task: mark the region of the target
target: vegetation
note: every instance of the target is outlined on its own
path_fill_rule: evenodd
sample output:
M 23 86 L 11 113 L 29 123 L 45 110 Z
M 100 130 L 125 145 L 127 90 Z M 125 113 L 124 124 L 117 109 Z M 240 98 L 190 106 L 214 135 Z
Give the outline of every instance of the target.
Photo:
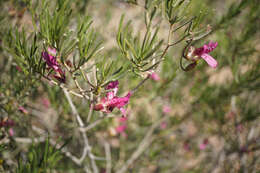
M 260 140 L 259 113 L 260 63 L 259 59 L 260 45 L 260 7 L 257 0 L 231 0 L 225 1 L 195 0 L 104 0 L 100 1 L 86 0 L 14 0 L 8 1 L 2 0 L 0 15 L 0 148 L 0 172 L 34 173 L 47 172 L 85 172 L 104 173 L 145 172 L 181 172 L 185 173 L 208 172 L 259 172 Z

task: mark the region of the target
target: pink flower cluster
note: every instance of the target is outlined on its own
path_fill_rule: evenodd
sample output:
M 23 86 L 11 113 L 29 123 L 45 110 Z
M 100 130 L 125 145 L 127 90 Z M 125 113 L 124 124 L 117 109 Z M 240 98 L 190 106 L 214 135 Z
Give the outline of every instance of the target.
M 218 65 L 217 61 L 212 57 L 208 54 L 211 52 L 217 47 L 218 43 L 216 42 L 208 42 L 210 43 L 206 44 L 199 48 L 193 48 L 195 47 L 191 46 L 186 57 L 187 59 L 192 61 L 195 62 L 202 58 L 203 59 L 208 63 L 208 65 L 212 67 L 212 68 L 216 68 Z
M 116 96 L 118 89 L 119 82 L 118 81 L 114 81 L 112 82 L 111 82 L 104 88 L 108 91 L 105 97 L 101 99 L 101 101 L 94 106 L 94 110 L 98 111 L 102 111 L 103 112 L 108 113 L 112 112 L 114 108 L 118 108 L 122 113 L 125 117 L 126 115 L 126 111 L 124 108 L 125 105 L 128 104 L 130 98 L 132 94 L 130 91 L 126 96 L 122 97 L 118 97 Z
M 57 79 L 59 81 L 63 83 L 65 83 L 65 71 L 64 73 L 60 67 L 59 63 L 57 61 L 56 56 L 57 52 L 55 48 L 48 47 L 48 50 L 47 51 L 43 51 L 42 53 L 42 57 L 45 61 L 49 68 L 52 68 L 56 73 L 53 77 Z

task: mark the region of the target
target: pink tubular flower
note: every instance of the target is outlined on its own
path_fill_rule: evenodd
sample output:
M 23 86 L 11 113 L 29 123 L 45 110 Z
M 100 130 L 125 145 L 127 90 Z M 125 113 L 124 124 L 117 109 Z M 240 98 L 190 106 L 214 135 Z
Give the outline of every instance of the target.
M 23 106 L 19 106 L 18 110 L 23 113 L 26 114 L 28 114 L 28 110 L 26 110 Z
M 202 143 L 199 145 L 199 149 L 202 150 L 204 150 L 207 146 L 209 142 L 208 139 L 204 139 Z
M 118 90 L 118 81 L 113 81 L 115 82 L 111 82 L 104 88 L 107 90 L 111 90 L 106 95 L 106 97 L 102 98 L 100 103 L 98 103 L 94 106 L 94 110 L 98 111 L 102 111 L 103 112 L 108 113 L 112 112 L 114 108 L 118 108 L 122 113 L 125 117 L 126 116 L 126 112 L 124 108 L 123 107 L 127 104 L 128 104 L 130 98 L 132 94 L 130 91 L 126 96 L 122 97 L 117 97 L 116 94 Z
M 218 43 L 216 42 L 208 42 L 210 43 L 206 44 L 199 48 L 195 48 L 191 46 L 188 53 L 186 58 L 189 60 L 196 62 L 197 61 L 201 58 L 205 60 L 208 64 L 210 66 L 213 68 L 216 68 L 218 65 L 217 61 L 212 57 L 208 54 L 212 51 L 217 47 Z
M 157 73 L 153 72 L 148 76 L 153 80 L 155 81 L 159 81 L 160 79 L 160 77 Z
M 52 76 L 57 79 L 59 81 L 63 83 L 65 83 L 65 73 L 60 67 L 60 66 L 57 61 L 56 56 L 57 52 L 55 48 L 48 47 L 48 51 L 43 51 L 42 53 L 42 57 L 46 62 L 49 67 L 53 69 L 56 73 L 56 74 Z
M 119 82 L 117 81 L 113 81 L 109 83 L 105 88 L 106 90 L 113 89 L 118 89 Z
M 54 69 L 56 71 L 60 70 L 59 69 L 59 65 L 56 59 L 56 49 L 52 48 L 51 49 L 49 46 L 48 51 L 43 51 L 42 53 L 42 57 L 46 62 L 49 67 Z

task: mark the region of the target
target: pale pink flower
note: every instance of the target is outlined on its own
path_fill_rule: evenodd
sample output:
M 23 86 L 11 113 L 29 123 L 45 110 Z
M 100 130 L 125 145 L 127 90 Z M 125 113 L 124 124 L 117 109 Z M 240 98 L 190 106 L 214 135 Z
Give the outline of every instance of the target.
M 210 43 L 206 44 L 199 48 L 195 48 L 191 46 L 187 55 L 187 59 L 195 62 L 202 58 L 203 59 L 208 63 L 208 65 L 212 67 L 212 68 L 216 68 L 218 66 L 218 62 L 212 57 L 208 54 L 212 51 L 217 47 L 218 43 L 216 42 L 208 42 Z
M 42 104 L 47 108 L 49 108 L 50 104 L 50 102 L 48 98 L 42 98 Z
M 113 81 L 115 82 L 110 82 L 106 88 L 104 89 L 108 90 L 112 90 L 113 91 L 109 91 L 106 95 L 106 97 L 102 98 L 101 101 L 94 106 L 94 110 L 98 111 L 102 111 L 103 112 L 108 113 L 112 112 L 114 108 L 118 108 L 122 113 L 125 117 L 126 116 L 126 112 L 124 108 L 125 105 L 128 104 L 130 98 L 132 94 L 130 91 L 126 96 L 122 97 L 117 97 L 116 94 L 118 90 L 118 81 Z
M 28 114 L 28 112 L 23 106 L 19 106 L 18 110 L 23 113 L 26 114 Z
M 125 124 L 123 125 L 118 125 L 120 126 L 116 127 L 116 131 L 119 133 L 120 133 L 124 132 L 127 127 Z
M 116 128 L 116 132 L 124 136 L 125 137 L 127 137 L 127 135 L 125 131 L 127 127 L 127 121 L 128 117 L 121 117 L 117 120 L 119 120 L 119 124 Z
M 167 122 L 163 121 L 160 125 L 160 128 L 163 129 L 167 128 Z
M 159 81 L 160 79 L 160 77 L 157 73 L 153 72 L 148 76 L 153 80 L 155 81 Z
M 171 107 L 167 105 L 164 105 L 163 108 L 163 113 L 166 114 L 170 113 L 171 111 Z
M 52 56 L 56 56 L 57 52 L 55 48 L 48 47 L 48 53 L 52 55 Z
M 13 128 L 9 128 L 8 133 L 10 134 L 8 135 L 12 137 L 14 135 L 14 131 Z
M 202 143 L 199 145 L 199 149 L 202 150 L 206 149 L 207 146 L 209 142 L 208 139 L 204 139 Z

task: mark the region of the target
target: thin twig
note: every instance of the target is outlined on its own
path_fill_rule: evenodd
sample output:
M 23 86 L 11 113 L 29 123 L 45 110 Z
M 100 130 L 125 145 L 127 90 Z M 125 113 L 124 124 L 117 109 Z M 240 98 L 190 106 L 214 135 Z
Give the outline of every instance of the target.
M 87 123 L 89 123 L 91 119 L 92 113 L 93 115 L 93 110 L 94 104 L 92 103 L 93 97 L 93 93 L 90 93 L 90 100 L 91 100 L 90 104 L 89 111 L 87 119 Z
M 45 76 L 41 76 L 43 77 L 49 81 L 51 83 L 57 86 L 58 86 L 63 89 L 67 90 L 67 92 L 81 98 L 83 98 L 83 95 L 69 89 L 64 86 L 63 84 L 56 82 L 53 80 Z
M 153 141 L 156 138 L 152 136 L 154 131 L 161 123 L 169 118 L 170 117 L 166 116 L 157 121 L 151 126 L 143 139 L 136 150 L 135 150 L 131 156 L 126 162 L 116 173 L 122 173 L 126 172 L 128 168 L 134 161 L 138 159 L 138 158 L 148 147 Z
M 67 70 L 70 74 L 74 82 L 74 83 L 80 92 L 83 97 L 87 100 L 89 100 L 89 96 L 87 96 L 83 89 L 82 89 L 77 80 L 75 75 L 68 65 L 66 63 L 64 64 Z
M 91 129 L 95 127 L 105 120 L 107 118 L 112 118 L 116 116 L 114 115 L 105 115 L 107 116 L 103 116 L 99 119 L 93 122 L 89 125 L 85 127 L 80 127 L 80 130 L 84 132 L 86 132 Z
M 131 92 L 132 94 L 136 92 L 141 85 L 142 85 L 150 78 L 149 75 L 139 83 Z
M 79 160 L 80 165 L 84 160 L 88 153 L 88 155 L 91 161 L 91 163 L 94 173 L 98 173 L 98 170 L 96 165 L 95 160 L 92 153 L 91 152 L 91 147 L 89 145 L 88 139 L 86 133 L 82 131 L 80 131 L 82 135 L 84 143 L 84 146 L 82 155 Z M 84 123 L 81 118 L 80 115 L 79 115 L 77 110 L 70 97 L 69 93 L 65 90 L 63 90 L 67 99 L 72 110 L 72 112 L 76 117 L 78 123 L 80 127 L 84 127 L 85 126 Z
M 93 88 L 95 88 L 95 86 L 91 83 L 87 74 L 85 75 L 83 70 L 80 68 L 81 73 L 83 77 L 85 80 L 85 82 L 86 80 L 88 84 Z
M 111 173 L 112 163 L 111 153 L 110 146 L 108 142 L 104 141 L 104 144 L 106 156 L 106 173 Z

